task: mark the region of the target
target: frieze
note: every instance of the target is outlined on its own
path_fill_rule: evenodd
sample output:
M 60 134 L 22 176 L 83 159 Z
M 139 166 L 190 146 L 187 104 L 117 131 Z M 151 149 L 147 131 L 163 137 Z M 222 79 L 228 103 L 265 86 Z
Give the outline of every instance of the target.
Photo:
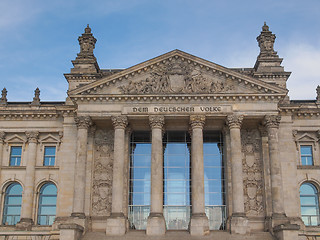
M 153 113 L 151 114 L 176 113 L 180 114 L 183 113 L 215 113 L 228 112 L 232 112 L 232 106 L 230 105 L 204 105 L 200 106 L 186 105 L 178 105 L 168 106 L 155 105 L 151 106 L 147 105 L 137 105 L 139 106 L 128 107 L 124 107 L 122 113 L 125 114 L 144 114 Z
M 95 131 L 95 144 L 94 167 L 92 189 L 92 216 L 109 216 L 111 212 L 112 192 L 112 182 L 113 160 L 113 152 L 114 132 L 113 130 L 107 131 L 99 129 Z
M 192 65 L 182 61 L 181 59 L 176 59 L 164 65 L 159 66 L 153 69 L 149 76 L 137 82 L 131 81 L 126 85 L 119 86 L 119 89 L 122 94 L 160 94 L 167 93 L 165 94 L 174 93 L 227 93 L 232 91 L 236 88 L 232 83 L 226 80 L 227 79 L 222 80 L 218 78 L 209 78 L 203 75 L 203 73 L 199 70 L 195 69 Z
M 261 140 L 260 135 L 258 129 L 241 129 L 241 138 L 243 158 L 242 160 L 243 164 L 243 175 L 244 189 L 245 211 L 248 216 L 259 216 L 263 215 L 264 211 L 263 198 L 263 180 L 262 178 L 263 174 L 262 170 L 261 147 Z

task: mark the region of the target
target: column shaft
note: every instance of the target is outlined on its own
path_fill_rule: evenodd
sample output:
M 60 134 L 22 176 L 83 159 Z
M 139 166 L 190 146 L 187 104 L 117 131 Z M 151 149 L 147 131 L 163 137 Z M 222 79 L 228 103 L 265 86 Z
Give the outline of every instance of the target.
M 233 200 L 232 202 L 233 214 L 244 214 L 244 203 L 243 180 L 243 168 L 242 164 L 241 141 L 241 137 L 240 128 L 243 120 L 243 116 L 230 115 L 227 119 L 227 123 L 229 127 L 230 131 L 231 149 L 231 161 L 232 167 L 231 165 L 232 183 L 232 196 Z
M 107 219 L 106 234 L 110 236 L 119 235 L 125 234 L 128 226 L 127 220 L 124 215 L 123 205 L 124 199 L 123 189 L 124 185 L 124 175 L 125 153 L 125 129 L 128 123 L 126 116 L 113 116 L 111 119 L 115 129 L 114 140 L 114 156 L 113 169 L 112 192 L 112 203 L 111 216 Z
M 205 213 L 205 203 L 204 180 L 204 173 L 203 150 L 203 127 L 205 123 L 205 116 L 200 115 L 190 116 L 191 134 L 192 139 L 191 146 L 191 174 L 192 214 L 190 224 L 190 235 L 206 235 L 210 233 L 209 228 L 209 224 L 208 219 Z
M 147 227 L 146 231 L 147 235 L 161 235 L 165 234 L 166 229 L 165 222 L 163 215 L 163 155 L 162 134 L 162 130 L 164 123 L 164 116 L 150 116 L 149 119 L 150 125 L 152 129 L 152 142 L 151 165 L 151 209 L 150 214 L 148 218 Z
M 0 167 L 2 166 L 3 162 L 3 149 L 5 137 L 5 132 L 1 131 L 0 134 Z
M 77 157 L 75 167 L 75 184 L 73 202 L 73 209 L 72 216 L 84 216 L 85 193 L 86 177 L 86 171 L 87 151 L 88 129 L 92 124 L 90 117 L 76 117 L 75 120 L 78 127 L 77 144 Z
M 284 208 L 283 195 L 282 180 L 279 150 L 278 145 L 278 130 L 281 118 L 281 116 L 271 115 L 265 117 L 264 125 L 266 125 L 268 133 L 269 155 L 270 160 L 271 184 L 272 200 L 272 204 L 273 214 L 284 215 Z

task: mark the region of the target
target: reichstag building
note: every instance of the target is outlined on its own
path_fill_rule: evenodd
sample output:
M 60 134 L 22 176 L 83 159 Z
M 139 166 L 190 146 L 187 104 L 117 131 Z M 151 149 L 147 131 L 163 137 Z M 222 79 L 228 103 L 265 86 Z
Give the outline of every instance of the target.
M 168 240 L 181 239 L 258 240 L 320 240 L 319 197 L 320 179 L 320 85 L 316 88 L 317 98 L 313 100 L 290 100 L 286 83 L 290 75 L 281 64 L 282 60 L 274 49 L 275 36 L 265 23 L 257 39 L 260 51 L 253 68 L 228 68 L 179 50 L 174 50 L 126 69 L 100 69 L 94 54 L 96 40 L 88 25 L 79 39 L 80 51 L 72 62 L 73 68 L 64 76 L 69 84 L 67 100 L 62 102 L 44 102 L 40 100 L 40 90 L 36 88 L 32 102 L 11 102 L 7 100 L 7 90 L 3 88 L 0 103 L 0 186 L 1 190 L 0 219 L 0 240 L 24 239 L 49 240 L 163 239 Z

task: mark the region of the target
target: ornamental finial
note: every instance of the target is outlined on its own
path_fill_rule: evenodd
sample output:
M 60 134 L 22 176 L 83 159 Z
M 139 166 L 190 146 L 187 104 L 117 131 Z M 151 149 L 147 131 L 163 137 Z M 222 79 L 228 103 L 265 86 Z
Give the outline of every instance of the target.
M 278 58 L 277 52 L 274 51 L 274 44 L 276 36 L 270 31 L 269 30 L 269 26 L 268 26 L 265 21 L 260 34 L 257 38 L 258 43 L 260 48 L 260 54 L 258 58 L 266 58 L 264 57 L 270 58 L 270 57 L 274 58 Z
M 40 105 L 40 91 L 38 87 L 37 87 L 34 92 L 34 97 L 32 102 L 31 105 Z
M 1 99 L 0 100 L 0 104 L 5 105 L 7 104 L 7 92 L 6 88 L 3 88 L 2 93 Z
M 317 96 L 316 99 L 317 103 L 320 103 L 320 85 L 318 85 L 316 89 Z

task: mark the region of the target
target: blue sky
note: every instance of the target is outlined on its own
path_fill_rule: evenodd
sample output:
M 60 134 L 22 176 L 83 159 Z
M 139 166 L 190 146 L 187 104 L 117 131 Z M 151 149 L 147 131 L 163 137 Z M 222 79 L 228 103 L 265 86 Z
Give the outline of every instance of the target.
M 269 26 L 271 31 L 277 35 L 275 49 L 284 60 L 282 64 L 286 71 L 293 72 L 287 83 L 290 99 L 316 99 L 315 89 L 320 83 L 320 0 L 273 0 L 265 1 L 243 0 L 239 1 L 193 0 L 75 0 L 0 0 L 0 7 L 0 88 L 7 87 L 9 101 L 31 101 L 36 87 L 41 89 L 41 100 L 49 101 L 64 100 L 66 96 L 67 83 L 62 73 L 69 73 L 72 66 L 71 62 L 79 51 L 78 36 L 82 34 L 88 22 L 97 41 L 95 52 L 100 68 L 126 68 L 174 49 L 178 49 L 227 67 L 253 67 L 259 50 L 256 38 L 260 33 L 264 20 Z

